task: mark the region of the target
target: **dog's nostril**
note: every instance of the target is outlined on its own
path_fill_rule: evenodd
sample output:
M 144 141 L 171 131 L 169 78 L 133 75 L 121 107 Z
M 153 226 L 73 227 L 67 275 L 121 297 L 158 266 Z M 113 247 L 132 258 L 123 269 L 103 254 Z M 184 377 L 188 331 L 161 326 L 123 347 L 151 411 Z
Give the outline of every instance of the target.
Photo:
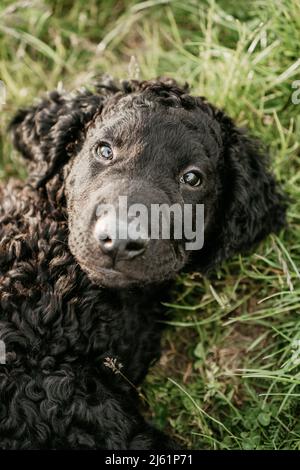
M 108 236 L 104 234 L 105 235 L 99 236 L 99 241 L 100 245 L 103 250 L 103 251 L 108 253 L 114 251 L 117 247 L 116 240 L 114 240 Z
M 113 244 L 113 240 L 107 236 L 105 238 L 105 236 L 102 238 L 100 238 L 103 244 L 106 244 L 104 245 L 109 246 Z

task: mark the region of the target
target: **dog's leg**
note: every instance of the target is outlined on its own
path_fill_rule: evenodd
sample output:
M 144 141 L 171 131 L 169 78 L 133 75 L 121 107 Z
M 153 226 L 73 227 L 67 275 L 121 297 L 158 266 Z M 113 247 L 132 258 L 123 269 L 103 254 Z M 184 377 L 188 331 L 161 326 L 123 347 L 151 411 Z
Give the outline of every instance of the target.
M 129 444 L 129 449 L 132 450 L 180 450 L 181 446 L 174 440 L 164 433 L 158 430 L 150 425 L 145 423 L 143 428 L 133 437 Z

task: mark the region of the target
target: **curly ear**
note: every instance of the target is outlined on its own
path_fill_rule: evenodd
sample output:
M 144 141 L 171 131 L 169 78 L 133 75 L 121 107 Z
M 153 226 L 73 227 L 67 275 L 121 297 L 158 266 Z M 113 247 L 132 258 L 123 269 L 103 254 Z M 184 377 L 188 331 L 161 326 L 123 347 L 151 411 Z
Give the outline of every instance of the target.
M 219 168 L 221 183 L 221 187 L 215 225 L 205 239 L 207 243 L 202 255 L 200 263 L 205 271 L 236 253 L 242 253 L 248 251 L 269 234 L 278 232 L 286 224 L 286 211 L 288 198 L 281 191 L 273 175 L 268 168 L 269 159 L 259 142 L 249 137 L 244 130 L 237 128 L 229 117 L 212 106 L 208 105 L 215 118 L 219 122 L 222 132 L 222 155 Z
M 75 144 L 80 140 L 80 136 L 88 122 L 90 122 L 96 114 L 100 113 L 103 105 L 103 96 L 93 94 L 87 91 L 74 95 L 61 94 L 57 91 L 53 91 L 36 106 L 19 111 L 10 124 L 9 128 L 12 132 L 14 146 L 28 162 L 30 182 L 37 187 L 41 186 L 58 171 L 60 167 L 66 163 L 73 152 Z
M 223 241 L 223 249 L 225 258 L 229 254 L 248 250 L 270 233 L 277 232 L 286 224 L 286 201 L 273 175 L 268 169 L 268 157 L 262 151 L 258 142 L 249 138 L 240 130 L 235 128 L 231 138 L 230 145 L 225 155 L 225 172 L 228 178 L 227 187 L 231 186 L 229 193 L 228 208 L 225 214 Z

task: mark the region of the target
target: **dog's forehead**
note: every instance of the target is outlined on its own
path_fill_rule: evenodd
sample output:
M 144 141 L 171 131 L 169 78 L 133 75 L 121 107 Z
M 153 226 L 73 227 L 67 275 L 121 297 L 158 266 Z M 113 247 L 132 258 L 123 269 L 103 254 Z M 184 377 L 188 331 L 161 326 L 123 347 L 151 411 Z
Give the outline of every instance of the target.
M 94 137 L 106 139 L 118 145 L 124 145 L 129 146 L 138 142 L 150 142 L 154 145 L 162 143 L 177 144 L 184 141 L 193 140 L 201 142 L 207 139 L 215 141 L 216 146 L 221 146 L 221 133 L 219 123 L 200 108 L 186 109 L 181 106 L 168 106 L 161 104 L 157 101 L 145 100 L 138 101 L 131 97 L 123 97 L 115 106 L 107 109 L 97 120 L 94 127 Z

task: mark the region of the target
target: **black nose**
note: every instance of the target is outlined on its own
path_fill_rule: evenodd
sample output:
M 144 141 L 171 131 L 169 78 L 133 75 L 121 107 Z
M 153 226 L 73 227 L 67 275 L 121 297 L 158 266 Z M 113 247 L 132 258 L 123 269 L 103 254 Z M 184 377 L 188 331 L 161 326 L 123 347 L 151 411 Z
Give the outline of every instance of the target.
M 108 235 L 104 235 L 103 239 L 99 238 L 99 242 L 102 250 L 104 253 L 109 254 L 113 257 L 117 256 L 118 258 L 122 258 L 131 259 L 141 254 L 145 251 L 147 242 L 148 241 L 140 239 L 134 240 L 129 240 L 111 239 Z
M 148 239 L 140 238 L 136 239 L 132 239 L 128 237 L 124 239 L 117 237 L 113 230 L 110 229 L 109 224 L 105 218 L 102 222 L 100 218 L 97 223 L 95 229 L 95 236 L 99 243 L 102 251 L 107 254 L 109 254 L 112 258 L 127 259 L 131 259 L 136 257 L 140 255 L 144 252 L 146 248 L 148 243 Z

